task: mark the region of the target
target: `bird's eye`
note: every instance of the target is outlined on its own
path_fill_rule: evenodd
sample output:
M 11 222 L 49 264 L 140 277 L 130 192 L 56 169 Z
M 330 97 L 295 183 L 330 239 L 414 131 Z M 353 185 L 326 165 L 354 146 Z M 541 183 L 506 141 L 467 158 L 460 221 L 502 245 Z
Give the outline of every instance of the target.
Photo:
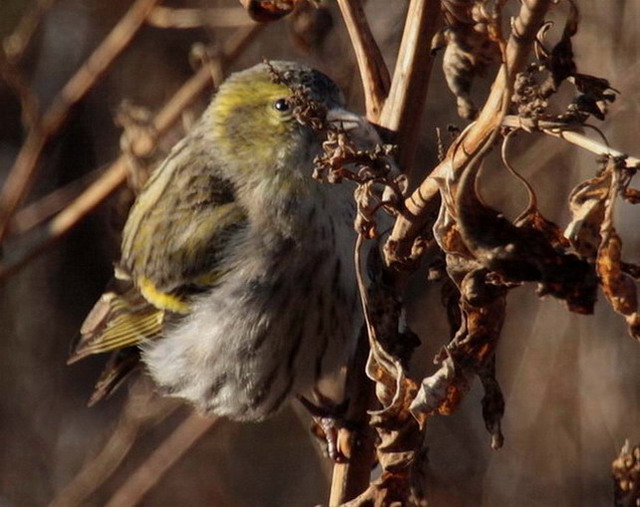
M 282 98 L 277 100 L 276 100 L 273 105 L 274 109 L 281 113 L 283 113 L 288 112 L 291 108 L 290 104 L 289 103 L 286 99 Z

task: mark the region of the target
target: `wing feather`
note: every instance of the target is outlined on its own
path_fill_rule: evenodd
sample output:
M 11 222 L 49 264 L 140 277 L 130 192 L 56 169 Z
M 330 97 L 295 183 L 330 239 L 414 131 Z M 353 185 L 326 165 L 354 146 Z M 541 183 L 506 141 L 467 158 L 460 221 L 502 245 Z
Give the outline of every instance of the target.
M 218 284 L 224 275 L 229 245 L 246 225 L 247 217 L 245 211 L 236 201 L 231 183 L 225 179 L 202 147 L 205 140 L 197 132 L 179 143 L 149 180 L 131 209 L 123 234 L 121 263 L 116 267 L 114 280 L 87 317 L 81 329 L 80 338 L 69 359 L 69 364 L 91 354 L 113 352 L 97 384 L 90 404 L 106 396 L 137 366 L 139 354 L 136 346 L 148 340 L 161 338 L 166 320 L 188 313 L 190 296 Z

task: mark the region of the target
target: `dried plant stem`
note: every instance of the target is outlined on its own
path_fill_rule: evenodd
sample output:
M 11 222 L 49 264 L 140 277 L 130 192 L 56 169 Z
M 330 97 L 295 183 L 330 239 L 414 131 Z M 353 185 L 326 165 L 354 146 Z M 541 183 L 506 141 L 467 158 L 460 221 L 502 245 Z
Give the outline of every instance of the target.
M 440 24 L 440 0 L 415 0 L 410 3 L 390 91 L 378 122 L 381 126 L 395 133 L 395 141 L 399 146 L 399 163 L 404 172 L 411 176 L 419 132 L 419 126 L 426 98 L 433 60 L 430 50 L 430 43 Z
M 634 157 L 612 148 L 600 141 L 589 138 L 584 133 L 572 130 L 570 126 L 564 127 L 556 125 L 545 126 L 545 122 L 541 121 L 536 127 L 540 131 L 551 136 L 560 138 L 570 143 L 592 152 L 597 155 L 608 155 L 614 157 L 626 157 L 625 162 L 628 168 L 640 167 L 640 158 Z M 522 127 L 520 117 L 510 115 L 503 118 L 502 125 L 511 128 L 517 128 Z M 584 127 L 580 126 L 581 130 Z
M 67 233 L 84 218 L 126 182 L 128 171 L 127 157 L 122 155 L 110 165 L 100 177 L 69 205 L 47 224 L 40 240 L 34 247 L 10 263 L 0 267 L 0 281 L 11 275 L 31 260 L 45 251 Z M 155 135 L 145 139 L 145 151 L 153 149 L 161 135 L 167 132 L 176 121 L 180 119 L 182 112 L 202 93 L 212 84 L 212 73 L 210 67 L 203 67 L 182 86 L 158 113 L 153 121 L 153 129 Z M 230 61 L 239 55 L 261 30 L 262 25 L 255 25 L 239 29 L 228 40 L 223 49 L 223 61 Z M 217 85 L 222 79 L 221 73 L 215 77 Z
M 117 425 L 99 453 L 87 463 L 73 479 L 54 499 L 51 504 L 52 507 L 67 507 L 85 505 L 87 499 L 108 480 L 127 456 L 141 433 L 150 427 L 166 419 L 180 406 L 175 400 L 159 399 L 154 393 L 152 386 L 145 380 L 140 378 L 132 386 L 126 403 L 123 409 Z
M 345 22 L 355 54 L 364 89 L 367 117 L 370 121 L 377 122 L 389 90 L 390 82 L 390 77 L 379 48 L 373 37 L 365 16 L 361 0 L 337 0 Z
M 166 472 L 180 460 L 189 449 L 222 419 L 212 417 L 205 418 L 193 412 L 174 430 L 172 434 L 161 443 L 150 456 L 126 481 L 116 492 L 107 503 L 105 507 L 125 507 L 138 505 L 149 491 L 160 481 Z
M 37 97 L 26 81 L 23 75 L 19 70 L 1 50 L 0 52 L 0 77 L 15 93 L 20 101 L 22 122 L 24 127 L 29 128 L 38 120 L 38 108 L 39 106 Z
M 52 507 L 64 507 L 81 505 L 91 495 L 112 475 L 128 454 L 138 437 L 140 427 L 124 421 L 113 432 L 109 440 L 102 449 L 99 455 L 83 467 L 79 474 L 73 480 L 54 500 L 51 504 Z
M 33 125 L 19 153 L 0 194 L 0 243 L 6 235 L 11 217 L 25 196 L 36 174 L 41 155 L 48 142 L 60 131 L 73 107 L 85 96 L 128 44 L 143 24 L 149 12 L 159 0 L 137 0 L 99 46 L 63 88 L 39 122 Z
M 8 61 L 12 64 L 20 60 L 32 39 L 44 16 L 57 0 L 37 0 L 34 6 L 30 8 L 27 12 L 21 19 L 18 25 L 11 34 L 3 40 L 2 47 Z
M 422 113 L 427 92 L 431 68 L 430 41 L 437 29 L 440 6 L 438 0 L 413 0 L 409 8 L 393 79 L 389 89 L 389 77 L 379 49 L 372 36 L 359 0 L 340 0 L 339 4 L 355 51 L 363 85 L 368 119 L 394 132 L 396 142 L 400 144 L 400 162 L 402 168 L 409 168 L 415 154 L 418 124 Z M 348 464 L 337 464 L 334 469 L 329 505 L 338 505 L 354 498 L 367 488 L 370 480 L 371 465 L 374 458 L 374 433 L 371 427 L 368 434 L 361 431 L 350 435 L 351 440 L 360 439 L 360 445 L 356 446 Z M 364 421 L 368 419 L 366 412 L 372 402 L 373 384 L 365 374 L 366 359 L 369 353 L 368 340 L 360 340 L 356 354 L 362 361 L 354 361 L 349 371 L 352 382 L 347 388 L 348 396 L 360 400 L 350 409 L 351 417 Z
M 367 333 L 364 328 L 360 335 L 355 356 L 350 365 L 347 377 L 345 395 L 350 401 L 346 418 L 351 429 L 344 429 L 350 450 L 350 458 L 348 462 L 334 465 L 329 506 L 336 506 L 354 498 L 367 488 L 375 456 L 374 447 L 375 433 L 369 425 L 367 412 L 374 400 L 374 384 L 367 377 L 365 372 L 367 359 L 369 351 Z
M 396 221 L 385 251 L 388 263 L 401 262 L 410 257 L 414 240 L 424 229 L 429 227 L 435 218 L 433 212 L 439 200 L 437 178 L 443 176 L 448 171 L 457 171 L 466 164 L 501 122 L 500 112 L 502 108 L 506 90 L 510 89 L 516 74 L 523 68 L 536 35 L 543 23 L 545 16 L 553 0 L 526 0 L 522 4 L 519 14 L 513 23 L 513 31 L 506 46 L 505 60 L 493 84 L 491 92 L 477 120 L 469 130 L 460 148 L 449 154 L 405 201 L 405 211 Z
M 202 9 L 190 8 L 173 8 L 157 6 L 150 13 L 148 17 L 148 24 L 161 28 L 169 28 L 184 29 L 197 28 L 205 26 L 212 28 L 227 27 L 235 27 L 251 25 L 255 23 L 247 14 L 243 8 L 239 7 L 222 7 Z
M 53 191 L 37 201 L 26 206 L 18 210 L 11 221 L 9 233 L 12 236 L 19 236 L 38 226 L 58 213 L 65 208 L 82 194 L 90 184 L 96 180 L 104 171 L 102 167 L 94 170 L 67 184 Z

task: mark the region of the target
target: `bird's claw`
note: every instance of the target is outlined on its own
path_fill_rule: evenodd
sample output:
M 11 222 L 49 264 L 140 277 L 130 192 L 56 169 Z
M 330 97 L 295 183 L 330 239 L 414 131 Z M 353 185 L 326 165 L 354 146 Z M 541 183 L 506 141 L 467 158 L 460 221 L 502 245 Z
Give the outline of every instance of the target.
M 313 392 L 318 404 L 315 404 L 302 395 L 297 396 L 301 403 L 306 408 L 313 418 L 315 427 L 313 429 L 314 434 L 325 441 L 327 445 L 327 452 L 330 458 L 336 463 L 344 463 L 348 461 L 347 457 L 342 451 L 342 447 L 340 443 L 340 429 L 348 426 L 345 416 L 349 403 L 347 398 L 338 405 L 317 390 Z

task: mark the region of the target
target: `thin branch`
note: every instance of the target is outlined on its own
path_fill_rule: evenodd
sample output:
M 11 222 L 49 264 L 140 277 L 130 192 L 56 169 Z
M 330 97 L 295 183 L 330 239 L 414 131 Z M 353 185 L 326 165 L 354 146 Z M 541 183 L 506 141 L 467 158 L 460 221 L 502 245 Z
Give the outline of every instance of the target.
M 74 106 L 84 97 L 111 65 L 141 27 L 149 12 L 159 0 L 137 0 L 93 53 L 60 92 L 42 118 L 30 131 L 19 153 L 0 194 L 0 242 L 5 238 L 11 218 L 28 191 L 38 169 L 38 163 L 45 147 L 60 130 Z
M 440 0 L 413 0 L 409 7 L 403 34 L 390 91 L 379 119 L 379 125 L 395 133 L 399 148 L 398 162 L 405 173 L 410 177 L 420 131 L 419 126 L 427 94 L 433 60 L 430 49 L 431 41 L 440 24 Z
M 410 167 L 415 153 L 418 127 L 427 92 L 432 60 L 429 52 L 430 42 L 437 28 L 440 8 L 439 0 L 413 0 L 410 4 L 392 83 L 388 97 L 388 75 L 379 50 L 371 34 L 360 1 L 338 1 L 355 50 L 362 79 L 369 121 L 378 123 L 394 133 L 396 142 L 400 143 L 400 161 L 402 169 Z M 331 488 L 330 505 L 337 505 L 353 499 L 367 488 L 370 478 L 371 465 L 375 456 L 373 428 L 368 427 L 349 433 L 349 439 L 357 443 L 347 464 L 335 464 Z M 356 400 L 350 407 L 350 417 L 360 421 L 367 421 L 367 410 L 372 400 L 374 385 L 365 373 L 366 358 L 369 354 L 368 339 L 361 339 L 356 351 L 356 359 L 349 369 L 348 395 Z M 384 72 L 384 86 L 380 84 L 379 72 Z
M 380 115 L 389 90 L 390 82 L 389 72 L 385 64 L 380 50 L 371 32 L 360 0 L 337 0 L 354 49 L 364 89 L 367 118 L 373 122 L 377 122 Z
M 104 171 L 103 167 L 92 171 L 51 192 L 42 198 L 24 207 L 17 211 L 12 220 L 9 229 L 10 236 L 19 236 L 38 226 L 52 217 L 68 206 L 83 193 L 90 184 L 96 180 Z
M 107 503 L 105 507 L 125 507 L 139 505 L 146 495 L 179 460 L 184 456 L 187 451 L 222 419 L 213 417 L 206 418 L 193 413 L 174 430 L 172 434 L 161 443 L 141 466 L 132 474 L 128 478 Z
M 513 24 L 513 30 L 506 47 L 506 61 L 501 67 L 495 80 L 490 94 L 476 122 L 472 125 L 463 142 L 461 148 L 449 154 L 405 201 L 405 212 L 397 219 L 385 249 L 386 258 L 389 263 L 402 262 L 410 257 L 414 239 L 434 221 L 439 197 L 437 179 L 450 170 L 457 171 L 464 166 L 499 124 L 501 120 L 499 113 L 502 108 L 506 90 L 511 88 L 515 75 L 523 68 L 537 34 L 544 21 L 545 16 L 553 1 L 549 0 L 526 0 L 522 4 L 519 14 Z
M 32 8 L 21 18 L 19 23 L 12 33 L 3 40 L 2 47 L 9 63 L 14 64 L 20 60 L 31 42 L 37 29 L 45 15 L 57 0 L 37 0 Z
M 52 220 L 41 234 L 38 244 L 10 263 L 0 267 L 0 281 L 13 274 L 34 258 L 38 256 L 59 240 L 91 212 L 125 183 L 128 175 L 127 156 L 122 155 L 107 168 L 103 175 L 99 178 L 82 194 Z M 147 140 L 154 144 L 145 143 L 145 147 L 149 149 L 153 148 L 161 135 L 165 133 L 180 118 L 183 111 L 202 93 L 212 84 L 212 73 L 208 67 L 203 67 L 182 86 L 158 113 L 153 122 L 153 129 L 156 135 Z M 228 39 L 223 49 L 223 60 L 228 62 L 236 58 L 258 34 L 263 25 L 257 24 L 252 26 L 239 29 Z M 222 75 L 216 77 L 217 85 L 221 81 Z
M 568 124 L 566 127 L 552 123 L 545 127 L 545 122 L 541 121 L 536 125 L 536 129 L 548 135 L 560 138 L 566 141 L 589 151 L 597 155 L 606 155 L 617 158 L 620 157 L 625 157 L 625 162 L 628 168 L 636 168 L 640 167 L 640 158 L 634 157 L 612 148 L 597 140 L 591 139 L 582 133 L 572 129 Z M 511 128 L 518 128 L 522 126 L 520 118 L 516 116 L 510 115 L 504 118 L 502 125 Z
M 173 8 L 157 6 L 150 13 L 147 20 L 150 25 L 161 28 L 191 29 L 205 26 L 213 28 L 237 27 L 251 25 L 255 23 L 247 14 L 243 8 L 239 7 L 222 7 L 202 9 L 190 8 Z
M 63 507 L 84 505 L 89 497 L 109 479 L 128 455 L 140 434 L 150 427 L 159 423 L 171 415 L 180 406 L 175 400 L 158 398 L 153 388 L 147 381 L 140 378 L 132 386 L 116 427 L 98 454 L 86 463 L 70 483 L 65 486 L 63 490 L 58 493 L 51 503 L 51 507 Z
M 35 124 L 38 119 L 38 113 L 39 103 L 37 97 L 25 79 L 21 71 L 12 63 L 4 52 L 0 51 L 0 77 L 15 93 L 20 103 L 21 109 L 21 118 L 23 127 L 30 128 Z
M 342 504 L 354 498 L 367 488 L 375 458 L 374 445 L 375 433 L 368 423 L 368 412 L 374 399 L 374 384 L 366 375 L 366 364 L 369 351 L 367 330 L 363 328 L 359 340 L 354 358 L 349 366 L 345 390 L 345 398 L 350 400 L 346 420 L 350 423 L 350 428 L 340 429 L 345 434 L 349 449 L 346 463 L 334 464 L 329 505 L 333 506 Z

